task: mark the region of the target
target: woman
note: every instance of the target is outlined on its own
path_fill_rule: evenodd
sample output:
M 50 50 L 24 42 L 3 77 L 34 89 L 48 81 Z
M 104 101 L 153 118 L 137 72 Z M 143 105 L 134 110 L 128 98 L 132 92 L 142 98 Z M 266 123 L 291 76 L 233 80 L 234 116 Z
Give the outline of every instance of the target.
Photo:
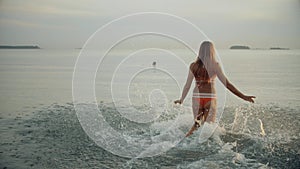
M 235 88 L 233 84 L 229 82 L 215 58 L 215 51 L 214 46 L 210 41 L 205 41 L 201 44 L 198 56 L 195 62 L 190 64 L 189 72 L 187 80 L 183 90 L 181 98 L 173 102 L 176 103 L 182 104 L 190 88 L 190 87 L 194 77 L 196 84 L 193 92 L 192 105 L 195 122 L 191 129 L 186 135 L 186 138 L 194 132 L 199 126 L 205 122 L 215 122 L 217 105 L 216 96 L 216 91 L 214 86 L 215 78 L 218 77 L 221 82 L 234 94 L 244 100 L 254 103 L 253 99 L 256 96 L 249 96 L 245 95 Z

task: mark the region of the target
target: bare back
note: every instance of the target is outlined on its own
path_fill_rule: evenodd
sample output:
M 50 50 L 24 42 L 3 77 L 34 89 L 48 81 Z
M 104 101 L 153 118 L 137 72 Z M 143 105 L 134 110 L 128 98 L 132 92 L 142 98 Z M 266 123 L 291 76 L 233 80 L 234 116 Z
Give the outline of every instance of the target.
M 211 76 L 209 74 L 203 63 L 202 63 L 200 59 L 199 61 L 191 63 L 190 67 L 190 71 L 193 73 L 195 80 L 195 87 L 193 91 L 195 93 L 215 93 L 214 81 L 217 75 L 216 74 L 214 70 Z

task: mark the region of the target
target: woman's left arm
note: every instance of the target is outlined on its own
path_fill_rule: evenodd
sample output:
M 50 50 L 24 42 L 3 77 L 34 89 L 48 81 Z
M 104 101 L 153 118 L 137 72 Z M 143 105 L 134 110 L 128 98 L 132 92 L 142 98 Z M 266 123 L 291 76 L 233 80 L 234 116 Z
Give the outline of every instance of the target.
M 245 95 L 236 88 L 227 78 L 224 74 L 222 70 L 222 69 L 219 64 L 218 64 L 216 68 L 217 70 L 217 75 L 220 80 L 224 85 L 227 89 L 237 96 L 246 101 L 248 101 L 254 103 L 254 100 L 253 99 L 257 97 L 253 96 L 251 96 Z

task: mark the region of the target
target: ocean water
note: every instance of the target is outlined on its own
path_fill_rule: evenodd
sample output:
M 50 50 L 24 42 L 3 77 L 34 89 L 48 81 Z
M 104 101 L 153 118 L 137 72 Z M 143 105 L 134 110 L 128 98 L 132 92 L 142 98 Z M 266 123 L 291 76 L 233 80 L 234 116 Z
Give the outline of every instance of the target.
M 143 158 L 133 158 L 121 156 L 115 151 L 118 147 L 114 144 L 101 147 L 97 142 L 87 135 L 76 114 L 72 97 L 72 79 L 76 60 L 80 50 L 0 50 L 0 129 L 1 133 L 0 148 L 0 167 L 15 168 L 300 168 L 300 142 L 299 138 L 300 112 L 300 85 L 299 73 L 300 50 L 217 50 L 223 66 L 224 71 L 228 77 L 242 92 L 257 96 L 255 105 L 247 103 L 226 91 L 223 114 L 220 118 L 219 126 L 210 139 L 199 142 L 200 131 L 195 132 L 191 137 L 183 139 L 184 134 L 192 124 L 192 113 L 190 109 L 191 91 L 183 106 L 172 105 L 172 101 L 178 99 L 186 78 L 187 70 L 185 63 L 191 63 L 194 59 L 193 54 L 178 50 L 173 51 L 180 58 L 161 50 L 154 50 L 142 51 L 126 58 L 128 52 L 113 51 L 100 62 L 95 74 L 95 99 L 99 110 L 107 123 L 122 136 L 130 136 L 128 142 L 135 142 L 138 153 L 143 144 L 148 146 L 150 141 L 164 144 L 155 144 L 142 153 L 156 154 Z M 119 147 L 120 152 L 133 153 L 130 149 L 123 149 Z M 167 138 L 154 136 L 170 132 Z M 109 134 L 109 130 L 103 129 L 103 133 Z M 142 118 L 138 116 L 139 112 L 143 113 Z M 153 68 L 153 60 L 157 63 Z M 166 151 L 161 152 L 165 147 Z M 96 50 L 93 54 L 97 55 Z

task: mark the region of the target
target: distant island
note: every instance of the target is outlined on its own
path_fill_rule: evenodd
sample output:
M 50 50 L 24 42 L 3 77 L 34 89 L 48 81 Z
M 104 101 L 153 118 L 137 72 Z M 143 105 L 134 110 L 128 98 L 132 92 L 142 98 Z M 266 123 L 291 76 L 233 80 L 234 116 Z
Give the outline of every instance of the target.
M 285 48 L 277 47 L 271 47 L 270 50 L 289 50 L 289 48 Z
M 8 45 L 0 45 L 0 49 L 40 49 L 40 47 L 36 45 L 18 45 L 14 46 Z
M 289 50 L 289 48 L 276 47 L 264 48 L 250 48 L 249 46 L 243 45 L 234 45 L 229 48 L 231 49 L 243 49 L 250 50 L 248 49 L 257 50 Z
M 250 47 L 249 46 L 239 45 L 233 45 L 235 46 L 231 46 L 230 49 L 250 49 Z

